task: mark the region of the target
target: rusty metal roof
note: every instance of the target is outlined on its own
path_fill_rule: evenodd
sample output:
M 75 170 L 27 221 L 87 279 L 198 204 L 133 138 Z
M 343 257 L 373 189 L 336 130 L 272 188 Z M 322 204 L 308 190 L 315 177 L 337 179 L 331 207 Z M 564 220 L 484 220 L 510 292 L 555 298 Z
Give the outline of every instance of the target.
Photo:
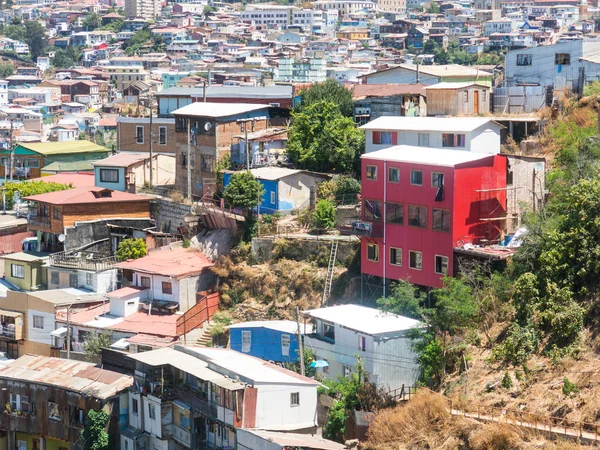
M 0 369 L 0 379 L 36 383 L 41 385 L 52 386 L 92 396 L 101 400 L 107 399 L 130 387 L 133 382 L 133 377 L 96 367 L 93 363 L 27 354 Z
M 415 95 L 426 96 L 426 85 L 420 84 L 356 84 L 348 87 L 352 92 L 354 100 L 359 100 L 371 97 L 383 97 L 399 95 Z

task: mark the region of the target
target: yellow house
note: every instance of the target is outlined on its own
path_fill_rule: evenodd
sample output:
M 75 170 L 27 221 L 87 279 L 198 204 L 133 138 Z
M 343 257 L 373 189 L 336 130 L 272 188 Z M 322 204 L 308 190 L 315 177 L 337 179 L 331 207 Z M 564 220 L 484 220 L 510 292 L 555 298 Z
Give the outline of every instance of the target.
M 345 29 L 340 29 L 336 34 L 337 39 L 359 40 L 368 39 L 370 35 L 369 29 L 364 28 L 349 28 Z
M 30 252 L 19 252 L 3 256 L 4 262 L 5 278 L 10 282 L 19 288 L 25 291 L 33 291 L 41 289 L 47 282 L 47 273 L 48 255 L 44 253 Z

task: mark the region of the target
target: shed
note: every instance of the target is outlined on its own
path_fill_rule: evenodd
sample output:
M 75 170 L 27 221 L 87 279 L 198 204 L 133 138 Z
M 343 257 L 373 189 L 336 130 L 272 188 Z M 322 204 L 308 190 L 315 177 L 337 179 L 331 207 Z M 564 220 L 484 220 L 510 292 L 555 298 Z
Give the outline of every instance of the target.
M 443 82 L 430 86 L 426 87 L 427 97 L 427 114 L 431 116 L 448 115 L 452 116 L 463 115 L 477 115 L 490 112 L 490 87 L 479 83 L 467 82 Z
M 298 361 L 298 343 L 297 334 L 298 326 L 296 322 L 285 320 L 276 320 L 272 321 L 255 321 L 239 323 L 229 326 L 230 332 L 230 348 L 239 352 L 270 361 L 284 363 L 294 363 Z M 312 332 L 312 326 L 310 324 L 301 326 L 301 330 L 302 334 L 308 333 Z
M 284 214 L 288 214 L 295 210 L 308 207 L 310 203 L 311 192 L 315 192 L 317 184 L 330 178 L 330 175 L 294 169 L 275 167 L 263 167 L 250 170 L 255 178 L 260 181 L 265 190 L 260 206 L 260 213 L 267 214 L 272 214 L 276 212 Z M 231 171 L 224 171 L 224 188 L 229 184 L 231 177 L 235 172 Z
M 47 270 L 48 254 L 33 252 L 19 252 L 3 256 L 4 264 L 5 278 L 14 285 L 23 290 L 27 291 L 38 290 L 47 280 Z

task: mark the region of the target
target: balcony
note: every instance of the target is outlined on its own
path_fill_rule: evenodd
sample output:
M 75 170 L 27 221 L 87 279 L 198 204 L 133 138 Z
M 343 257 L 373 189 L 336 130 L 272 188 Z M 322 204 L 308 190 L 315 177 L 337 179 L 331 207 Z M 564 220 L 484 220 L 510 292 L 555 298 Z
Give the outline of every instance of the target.
M 383 237 L 383 222 L 356 221 L 352 223 L 351 234 L 359 236 L 372 237 Z
M 100 253 L 82 252 L 71 253 L 63 252 L 50 254 L 50 266 L 63 268 L 84 270 L 98 272 L 112 269 L 113 265 L 117 262 L 116 257 Z
M 14 340 L 24 340 L 23 325 L 23 313 L 4 310 L 0 310 L 0 339 L 13 341 Z
M 190 432 L 179 427 L 175 425 L 173 425 L 172 435 L 173 439 L 177 441 L 180 444 L 188 448 L 191 448 L 191 434 Z

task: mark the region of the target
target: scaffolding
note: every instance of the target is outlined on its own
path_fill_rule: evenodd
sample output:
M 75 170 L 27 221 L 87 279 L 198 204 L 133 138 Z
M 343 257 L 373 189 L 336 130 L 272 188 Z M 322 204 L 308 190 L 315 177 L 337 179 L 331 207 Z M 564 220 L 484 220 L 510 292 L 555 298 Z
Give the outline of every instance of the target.
M 481 244 L 488 244 L 497 243 L 501 241 L 503 235 L 507 233 L 513 233 L 519 225 L 519 218 L 517 200 L 517 191 L 520 187 L 507 186 L 507 187 L 483 189 L 476 189 L 479 208 L 479 225 L 483 225 L 480 229 L 483 235 L 475 237 Z M 506 192 L 506 198 L 504 204 L 498 200 L 497 194 L 502 191 Z

